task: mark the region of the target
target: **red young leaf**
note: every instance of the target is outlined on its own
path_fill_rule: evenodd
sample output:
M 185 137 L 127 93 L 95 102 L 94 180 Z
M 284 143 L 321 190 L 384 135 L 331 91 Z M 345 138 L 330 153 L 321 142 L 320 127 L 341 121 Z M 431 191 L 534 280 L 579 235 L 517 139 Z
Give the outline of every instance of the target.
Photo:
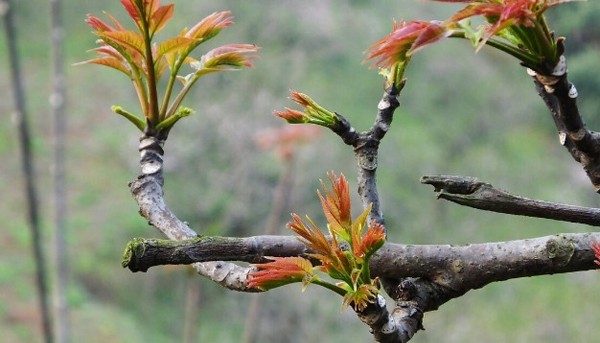
M 108 57 L 112 57 L 119 60 L 123 60 L 122 56 L 117 50 L 110 46 L 106 45 L 102 45 L 102 46 L 96 48 L 89 51 L 96 52 L 98 55 Z
M 99 33 L 107 31 L 115 31 L 115 28 L 109 25 L 97 17 L 90 14 L 88 14 L 86 20 L 85 20 L 88 25 L 93 28 L 96 33 Z
M 452 33 L 447 28 L 440 23 L 433 21 L 427 26 L 425 28 L 417 38 L 412 45 L 410 49 L 407 53 L 407 56 L 409 56 L 429 45 L 449 36 Z
M 327 255 L 331 254 L 332 245 L 337 248 L 337 242 L 333 243 L 330 243 L 322 232 L 310 221 L 311 227 L 305 224 L 299 216 L 295 214 L 292 214 L 293 222 L 288 223 L 288 227 L 293 231 L 300 235 L 303 239 L 301 241 L 310 248 L 320 254 Z
M 186 37 L 193 38 L 203 41 L 203 42 L 215 36 L 224 28 L 231 25 L 233 23 L 231 13 L 230 11 L 225 11 L 221 12 L 215 12 L 208 16 L 198 23 L 188 31 L 185 34 Z
M 385 68 L 390 67 L 396 63 L 403 61 L 413 53 L 450 35 L 452 32 L 439 22 L 434 21 L 430 22 L 422 21 L 411 21 L 407 23 L 403 22 L 399 24 L 394 23 L 394 31 L 371 46 L 367 51 L 368 55 L 367 60 L 375 60 L 375 65 Z
M 234 70 L 244 67 L 252 67 L 253 65 L 252 60 L 258 57 L 256 53 L 259 47 L 249 44 L 229 44 L 213 49 L 202 56 L 199 62 L 192 66 L 200 72 L 205 74 L 207 73 L 219 71 Z
M 350 195 L 347 181 L 344 175 L 342 173 L 339 177 L 333 173 L 329 173 L 328 176 L 330 183 L 331 190 L 328 190 L 324 183 L 322 183 L 322 187 L 325 193 L 325 197 L 318 191 L 318 195 L 321 202 L 322 208 L 332 231 L 348 240 L 350 236 L 346 233 L 350 230 L 351 224 L 351 216 Z
M 312 269 L 313 267 L 309 260 L 299 257 L 288 257 L 284 258 L 270 257 L 273 261 L 268 263 L 257 265 L 259 270 L 254 272 L 250 273 L 250 279 L 248 282 L 248 288 L 257 288 L 266 290 L 296 282 L 305 281 L 310 282 L 309 278 L 312 274 Z
M 151 34 L 158 32 L 165 26 L 172 17 L 174 12 L 174 4 L 170 4 L 168 5 L 162 6 L 156 9 L 152 14 L 150 22 L 150 30 Z
M 310 106 L 314 104 L 314 101 L 309 97 L 306 94 L 302 93 L 292 90 L 290 90 L 290 96 L 289 98 L 304 108 L 310 107 Z
M 110 57 L 100 57 L 93 59 L 77 63 L 76 65 L 83 64 L 96 64 L 110 67 L 120 71 L 129 76 L 132 74 L 130 72 L 126 67 L 120 60 Z
M 110 19 L 110 20 L 113 24 L 117 30 L 126 30 L 120 22 L 110 14 L 106 12 L 103 12 L 104 15 Z
M 137 23 L 141 20 L 142 14 L 139 9 L 136 3 L 135 4 L 136 0 L 121 0 L 121 2 L 123 6 L 126 10 L 131 18 Z
M 384 226 L 378 223 L 372 222 L 369 226 L 364 235 L 360 239 L 357 244 L 353 246 L 354 254 L 359 258 L 368 258 L 384 244 L 386 235 Z
M 296 110 L 288 108 L 284 108 L 286 109 L 283 111 L 274 111 L 274 115 L 283 119 L 292 124 L 298 124 L 307 123 L 309 119 L 307 114 L 303 112 Z

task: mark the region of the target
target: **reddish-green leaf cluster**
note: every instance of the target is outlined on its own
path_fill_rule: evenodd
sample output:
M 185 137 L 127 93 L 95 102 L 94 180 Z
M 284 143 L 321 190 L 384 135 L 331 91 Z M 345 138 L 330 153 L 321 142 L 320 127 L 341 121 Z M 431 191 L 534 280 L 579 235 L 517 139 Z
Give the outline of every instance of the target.
M 283 111 L 274 111 L 275 116 L 285 119 L 288 123 L 295 124 L 299 124 L 308 123 L 327 127 L 331 127 L 339 122 L 337 115 L 333 112 L 326 109 L 318 104 L 308 96 L 305 94 L 290 90 L 290 99 L 297 103 L 299 105 L 304 108 L 304 112 L 288 108 Z
M 266 264 L 258 265 L 259 271 L 252 274 L 252 278 L 249 286 L 256 287 L 266 290 L 288 283 L 295 282 L 314 283 L 328 288 L 344 296 L 343 306 L 351 306 L 360 311 L 373 301 L 378 293 L 379 285 L 377 279 L 371 279 L 369 271 L 369 259 L 385 242 L 385 232 L 383 226 L 374 222 L 367 224 L 370 207 L 354 220 L 351 219 L 350 197 L 348 184 L 343 174 L 339 177 L 332 173 L 329 176 L 329 188 L 323 184 L 324 194 L 318 193 L 324 213 L 328 222 L 328 230 L 330 235 L 326 236 L 308 216 L 305 221 L 294 213 L 288 227 L 299 235 L 302 242 L 313 251 L 309 256 L 319 261 L 319 265 L 310 269 L 298 267 L 300 259 L 310 263 L 310 261 L 300 257 L 282 258 Z M 334 285 L 322 280 L 315 275 L 313 270 L 319 270 L 333 278 L 342 281 Z
M 405 22 L 398 23 L 394 22 L 393 31 L 388 35 L 377 42 L 367 50 L 368 56 L 367 60 L 375 60 L 375 65 L 385 68 L 389 68 L 400 61 L 404 61 L 410 58 L 412 54 L 450 35 L 452 32 L 447 24 L 435 21 L 428 22 L 424 21 L 411 21 L 407 23 Z
M 258 47 L 247 44 L 230 44 L 215 48 L 204 55 L 198 60 L 189 56 L 191 52 L 201 44 L 216 36 L 220 31 L 232 24 L 232 18 L 229 11 L 218 12 L 211 14 L 189 29 L 184 29 L 179 35 L 167 39 L 159 43 L 153 43 L 153 37 L 173 18 L 174 4 L 160 6 L 160 0 L 120 0 L 138 30 L 127 30 L 117 19 L 105 12 L 108 23 L 89 13 L 86 20 L 99 38 L 99 47 L 92 50 L 98 54 L 96 58 L 83 62 L 111 67 L 127 75 L 132 81 L 141 106 L 143 118 L 133 115 L 119 107 L 115 107 L 115 112 L 123 115 L 143 131 L 148 123 L 151 130 L 168 129 L 179 119 L 192 111 L 179 106 L 191 87 L 203 75 L 217 71 L 234 70 L 244 67 L 251 67 Z M 168 70 L 170 70 L 162 101 L 158 99 L 158 83 Z M 180 80 L 183 88 L 171 99 L 176 80 Z M 183 65 L 192 67 L 188 75 L 178 75 Z
M 563 3 L 583 0 L 432 0 L 440 2 L 464 3 L 468 5 L 443 22 L 433 21 L 429 22 L 417 21 L 403 22 L 399 25 L 395 24 L 393 32 L 376 43 L 367 50 L 368 55 L 367 60 L 373 60 L 374 64 L 382 68 L 392 68 L 400 64 L 404 65 L 409 61 L 412 54 L 421 49 L 446 37 L 450 36 L 470 39 L 478 49 L 487 44 L 516 57 L 525 65 L 537 71 L 547 71 L 556 65 L 562 52 L 559 39 L 555 39 L 554 35 L 548 27 L 543 14 L 547 9 Z M 487 23 L 476 29 L 471 28 L 470 23 L 466 19 L 477 16 L 483 17 Z

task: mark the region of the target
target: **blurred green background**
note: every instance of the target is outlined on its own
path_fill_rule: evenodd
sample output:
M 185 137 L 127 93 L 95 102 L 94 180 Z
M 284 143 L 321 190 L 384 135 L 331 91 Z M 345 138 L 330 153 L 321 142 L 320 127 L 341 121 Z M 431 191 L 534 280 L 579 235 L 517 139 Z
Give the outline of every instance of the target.
M 261 297 L 260 319 L 256 324 L 257 342 L 370 342 L 369 330 L 349 311 L 340 312 L 341 299 L 313 286 L 303 292 L 295 285 L 260 295 L 233 293 L 189 272 L 188 267 L 160 267 L 135 275 L 119 266 L 125 242 L 134 237 L 162 237 L 139 216 L 126 184 L 138 174 L 137 133 L 131 124 L 109 111 L 114 103 L 134 110 L 137 101 L 128 80 L 117 72 L 95 66 L 70 67 L 73 63 L 90 58 L 95 39 L 84 21 L 86 13 L 100 14 L 104 9 L 127 22 L 119 1 L 64 1 L 68 103 L 67 145 L 69 298 L 73 342 L 183 342 L 184 322 L 192 309 L 199 310 L 193 335 L 196 342 L 241 342 L 250 298 Z M 177 0 L 174 19 L 162 37 L 175 34 L 216 10 L 232 10 L 236 24 L 208 43 L 205 49 L 229 42 L 253 43 L 263 47 L 254 69 L 204 77 L 184 105 L 195 108 L 197 113 L 175 128 L 166 146 L 166 197 L 171 208 L 201 234 L 246 236 L 263 234 L 277 184 L 285 168 L 275 153 L 257 148 L 256 139 L 264 128 L 282 127 L 284 123 L 271 115 L 273 110 L 292 105 L 287 98 L 289 88 L 305 92 L 325 106 L 346 116 L 359 131 L 370 127 L 382 92 L 382 78 L 362 63 L 364 50 L 392 29 L 392 19 L 445 19 L 457 6 L 409 0 L 352 1 L 330 0 L 197 1 Z M 406 243 L 462 243 L 520 239 L 562 232 L 591 231 L 591 227 L 486 213 L 436 200 L 430 188 L 419 184 L 421 174 L 455 174 L 476 176 L 498 187 L 532 198 L 597 207 L 600 203 L 581 169 L 560 145 L 550 116 L 525 72 L 515 60 L 485 48 L 476 55 L 467 41 L 449 40 L 418 53 L 408 70 L 408 80 L 391 130 L 382 143 L 378 179 L 391 241 Z M 499 283 L 469 293 L 424 316 L 425 331 L 417 333 L 412 342 L 599 342 L 600 304 L 595 300 L 600 286 L 600 275 L 596 271 L 570 274 L 522 279 Z M 9 78 L 5 36 L 0 37 L 0 141 L 0 189 L 4 199 L 0 204 L 0 330 L 3 342 L 41 342 L 29 230 L 24 221 L 25 208 Z M 34 143 L 46 253 L 52 256 L 52 232 L 51 116 L 48 108 L 49 76 L 48 3 L 40 0 L 14 1 L 17 28 Z M 599 128 L 600 54 L 600 2 L 564 4 L 548 12 L 549 22 L 559 35 L 565 35 L 571 80 L 579 87 L 581 109 L 590 128 Z M 356 186 L 353 154 L 337 137 L 325 131 L 316 140 L 295 150 L 290 202 L 281 221 L 282 229 L 289 212 L 307 213 L 322 224 L 315 189 L 328 170 L 343 171 Z

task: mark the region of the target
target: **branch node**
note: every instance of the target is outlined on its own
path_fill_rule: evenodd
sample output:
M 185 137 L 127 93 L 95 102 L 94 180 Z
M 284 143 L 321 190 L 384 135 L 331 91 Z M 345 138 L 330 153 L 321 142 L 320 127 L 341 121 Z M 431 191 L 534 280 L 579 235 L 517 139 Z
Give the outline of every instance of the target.
M 159 140 L 157 137 L 144 135 L 140 140 L 140 143 L 138 149 L 140 152 L 141 157 L 140 161 L 142 173 L 145 175 L 149 175 L 158 173 L 162 170 L 163 162 L 164 148 L 163 150 L 164 141 Z
M 556 235 L 555 237 L 547 241 L 546 246 L 546 251 L 548 255 L 548 258 L 552 261 L 553 265 L 560 267 L 566 266 L 570 262 L 573 255 L 575 251 L 575 247 L 572 241 L 571 241 L 566 237 L 562 235 Z
M 366 170 L 373 171 L 377 169 L 378 165 L 378 161 L 377 150 L 369 149 L 359 149 L 362 151 L 357 154 L 357 162 L 360 168 Z

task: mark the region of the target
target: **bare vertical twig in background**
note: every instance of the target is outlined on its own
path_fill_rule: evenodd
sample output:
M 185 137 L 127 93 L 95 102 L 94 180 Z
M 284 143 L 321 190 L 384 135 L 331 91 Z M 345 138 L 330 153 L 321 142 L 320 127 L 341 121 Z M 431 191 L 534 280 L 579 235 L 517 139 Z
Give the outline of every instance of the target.
M 292 186 L 294 171 L 294 159 L 292 155 L 289 159 L 283 160 L 284 170 L 282 175 L 281 175 L 273 196 L 273 204 L 267 221 L 267 225 L 264 234 L 267 235 L 274 235 L 279 233 L 277 229 L 280 225 L 282 215 L 290 196 Z M 260 295 L 254 295 L 252 298 L 246 313 L 245 328 L 242 343 L 253 343 L 257 341 L 257 324 L 260 318 L 260 311 L 262 304 Z
M 186 275 L 185 283 L 186 283 L 185 301 L 184 308 L 185 310 L 183 328 L 183 343 L 192 343 L 197 342 L 199 305 L 201 294 L 201 289 L 199 280 L 196 278 L 194 273 L 190 273 Z
M 16 32 L 13 21 L 11 2 L 7 0 L 0 0 L 0 12 L 2 16 L 6 35 L 12 86 L 16 110 L 15 121 L 17 127 L 25 187 L 25 196 L 27 204 L 27 216 L 32 236 L 32 246 L 36 269 L 36 285 L 39 298 L 42 321 L 43 336 L 45 342 L 53 342 L 51 319 L 48 303 L 47 275 L 43 250 L 41 243 L 41 232 L 38 205 L 38 197 L 34 177 L 33 157 L 31 150 L 31 140 L 25 106 L 25 95 L 19 58 L 16 41 Z
M 54 292 L 55 320 L 55 326 L 56 342 L 61 343 L 70 343 L 69 309 L 66 295 L 68 286 L 68 256 L 66 224 L 66 197 L 64 153 L 65 149 L 65 116 L 66 98 L 63 47 L 64 43 L 64 30 L 62 18 L 62 5 L 61 0 L 50 0 L 50 26 L 52 61 L 52 87 L 49 100 L 54 122 L 54 161 L 53 165 L 54 177 L 54 193 L 53 197 L 55 222 L 54 249 L 56 271 Z

